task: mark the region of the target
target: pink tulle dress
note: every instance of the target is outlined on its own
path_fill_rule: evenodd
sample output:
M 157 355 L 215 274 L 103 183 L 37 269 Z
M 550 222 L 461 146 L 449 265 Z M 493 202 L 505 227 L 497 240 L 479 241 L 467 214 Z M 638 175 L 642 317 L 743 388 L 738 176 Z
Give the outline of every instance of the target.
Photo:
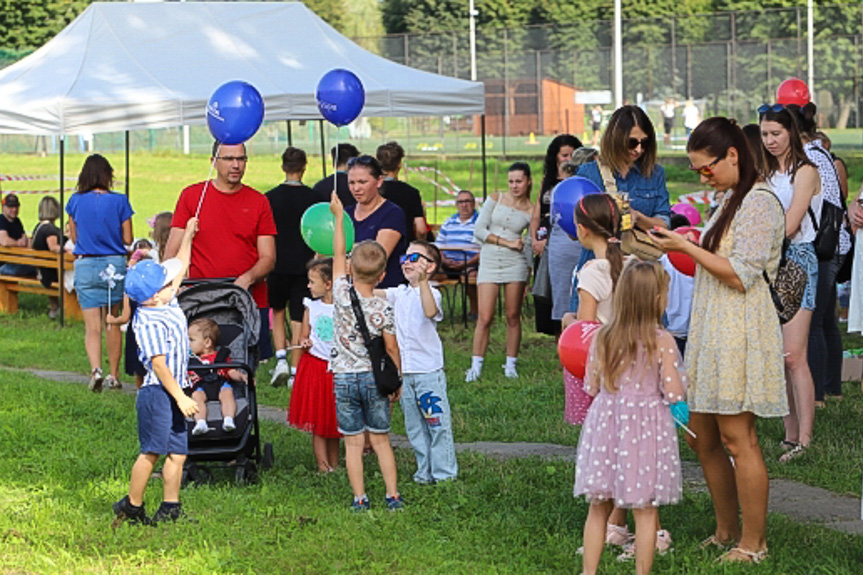
M 616 392 L 611 392 L 603 385 L 596 356 L 596 338 L 591 349 L 585 382 L 585 390 L 596 397 L 590 407 L 581 431 L 577 454 L 574 496 L 585 495 L 588 500 L 610 500 L 619 508 L 639 508 L 678 503 L 681 497 L 682 481 L 677 435 L 669 404 L 683 399 L 686 380 L 678 350 L 672 336 L 663 330 L 658 330 L 656 355 L 652 360 L 639 350 L 637 361 L 618 378 Z

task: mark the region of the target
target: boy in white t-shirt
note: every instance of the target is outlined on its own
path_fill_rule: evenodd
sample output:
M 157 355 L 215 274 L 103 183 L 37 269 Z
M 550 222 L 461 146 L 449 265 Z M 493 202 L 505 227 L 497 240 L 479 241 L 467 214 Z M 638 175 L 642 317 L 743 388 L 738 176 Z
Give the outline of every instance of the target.
M 406 432 L 415 453 L 418 466 L 413 480 L 420 485 L 455 479 L 458 471 L 451 425 L 451 414 L 447 394 L 446 376 L 443 369 L 443 347 L 437 332 L 437 323 L 443 319 L 440 292 L 429 285 L 428 279 L 440 267 L 441 255 L 437 247 L 427 242 L 418 240 L 411 243 L 402 259 L 402 270 L 409 284 L 375 292 L 386 297 L 394 309 L 396 333 L 402 365 L 403 387 L 400 403 L 405 417 Z

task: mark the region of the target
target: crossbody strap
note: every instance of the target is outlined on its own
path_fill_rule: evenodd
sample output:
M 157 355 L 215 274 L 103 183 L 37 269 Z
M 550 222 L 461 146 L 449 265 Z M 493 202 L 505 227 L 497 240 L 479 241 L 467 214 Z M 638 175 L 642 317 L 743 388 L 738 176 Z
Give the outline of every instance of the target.
M 764 191 L 773 198 L 779 204 L 784 216 L 785 209 L 783 204 L 772 190 L 765 186 L 758 186 L 753 188 L 750 193 L 757 190 Z M 785 236 L 782 247 L 780 261 L 780 268 L 785 261 L 786 257 L 785 253 L 787 248 L 790 244 L 790 240 L 786 237 Z M 762 274 L 768 286 L 772 286 L 772 282 L 770 280 L 766 270 L 762 270 Z
M 357 327 L 358 327 L 367 348 L 371 347 L 371 336 L 366 323 L 357 292 L 353 286 L 349 286 L 349 294 L 351 299 L 352 307 L 356 320 Z
M 605 164 L 597 157 L 597 163 L 604 186 L 607 193 L 614 194 L 618 192 L 616 181 L 610 167 Z

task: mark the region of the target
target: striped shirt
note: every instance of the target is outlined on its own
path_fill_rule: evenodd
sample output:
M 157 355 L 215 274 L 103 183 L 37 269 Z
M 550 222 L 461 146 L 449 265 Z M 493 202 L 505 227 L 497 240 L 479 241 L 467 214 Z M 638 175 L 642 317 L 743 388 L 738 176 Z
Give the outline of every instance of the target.
M 162 385 L 152 368 L 152 358 L 160 355 L 165 356 L 167 367 L 180 387 L 185 388 L 191 386 L 187 374 L 189 354 L 188 323 L 175 297 L 168 306 L 138 307 L 132 323 L 139 349 L 138 356 L 147 371 L 142 386 L 155 385 Z
M 471 217 L 466 222 L 462 222 L 458 213 L 454 214 L 443 223 L 439 231 L 437 239 L 437 244 L 475 244 L 474 237 L 474 229 L 479 213 L 475 211 Z M 473 252 L 449 251 L 443 250 L 443 256 L 460 262 L 465 256 L 469 259 L 478 253 L 481 246 L 477 245 L 477 251 Z

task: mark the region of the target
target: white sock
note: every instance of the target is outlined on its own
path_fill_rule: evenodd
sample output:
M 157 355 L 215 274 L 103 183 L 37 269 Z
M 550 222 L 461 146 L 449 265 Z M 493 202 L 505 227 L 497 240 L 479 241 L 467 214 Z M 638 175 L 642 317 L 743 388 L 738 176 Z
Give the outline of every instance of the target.
M 275 354 L 278 361 L 285 361 L 286 359 L 287 353 L 285 349 L 279 349 L 281 350 L 277 350 Z
M 505 366 L 507 370 L 514 370 L 516 369 L 517 357 L 511 357 L 507 356 L 506 361 L 506 366 Z
M 483 365 L 485 359 L 481 356 L 472 356 L 471 369 L 477 372 L 481 372 Z
M 291 366 L 290 372 L 292 376 L 296 374 L 296 368 L 295 366 Z
M 206 420 L 202 419 L 201 420 L 197 420 L 196 424 L 192 431 L 192 435 L 201 435 L 207 433 L 209 430 Z
M 357 497 L 356 495 L 354 498 L 354 502 L 358 503 L 361 501 L 368 499 L 367 495 L 365 493 Z
M 223 420 L 223 424 L 222 426 L 224 431 L 233 431 L 236 427 L 233 417 L 225 416 Z

